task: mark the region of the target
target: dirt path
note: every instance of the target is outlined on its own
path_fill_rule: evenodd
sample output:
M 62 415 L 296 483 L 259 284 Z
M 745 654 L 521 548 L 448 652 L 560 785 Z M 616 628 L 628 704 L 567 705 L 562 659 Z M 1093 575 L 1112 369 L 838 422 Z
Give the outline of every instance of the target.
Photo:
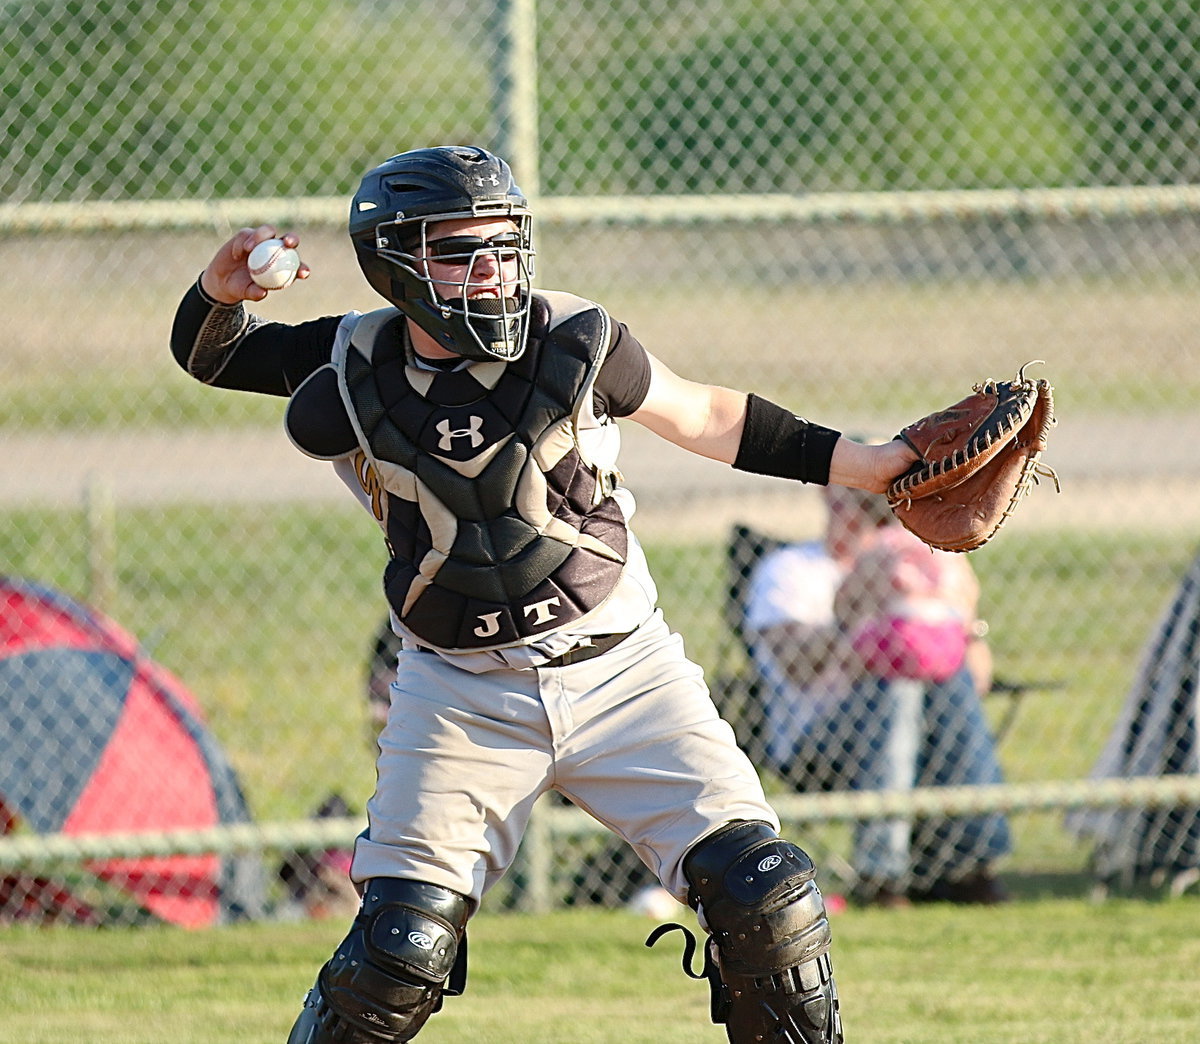
M 7 436 L 0 466 L 0 505 L 78 506 L 96 489 L 119 505 L 198 501 L 276 502 L 294 500 L 348 503 L 344 490 L 327 465 L 303 457 L 280 432 L 219 432 Z M 1042 482 L 1012 524 L 1023 527 L 1176 528 L 1200 531 L 1200 417 L 1181 433 L 1178 418 L 1143 418 L 1114 425 L 1112 421 L 1078 422 L 1057 428 L 1047 457 L 1062 479 L 1063 494 L 1055 496 L 1052 483 Z M 645 536 L 670 534 L 698 539 L 724 534 L 733 520 L 743 520 L 793 533 L 817 528 L 820 512 L 816 498 L 788 483 L 746 475 L 668 446 L 635 425 L 624 425 L 623 470 L 640 503 L 636 528 Z

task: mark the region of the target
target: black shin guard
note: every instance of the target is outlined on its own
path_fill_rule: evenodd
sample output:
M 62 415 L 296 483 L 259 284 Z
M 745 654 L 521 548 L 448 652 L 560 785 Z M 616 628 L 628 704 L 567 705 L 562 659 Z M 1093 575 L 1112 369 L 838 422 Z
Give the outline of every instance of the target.
M 684 861 L 684 872 L 690 884 L 689 903 L 700 911 L 710 933 L 703 972 L 690 971 L 690 946 L 683 965 L 691 976 L 708 978 L 713 991 L 712 1021 L 725 1024 L 729 1041 L 735 1044 L 770 1041 L 780 1044 L 842 1044 L 842 1029 L 829 955 L 830 931 L 823 900 L 816 886 L 814 864 L 804 852 L 782 839 L 764 822 L 734 822 L 697 844 Z M 665 929 L 658 930 L 646 943 L 651 945 Z
M 321 970 L 288 1039 L 288 1044 L 397 1044 L 411 1040 L 441 1004 L 443 993 L 461 993 L 465 980 L 465 927 L 472 905 L 466 897 L 441 887 L 411 880 L 376 878 L 366 884 L 362 907 L 348 935 Z

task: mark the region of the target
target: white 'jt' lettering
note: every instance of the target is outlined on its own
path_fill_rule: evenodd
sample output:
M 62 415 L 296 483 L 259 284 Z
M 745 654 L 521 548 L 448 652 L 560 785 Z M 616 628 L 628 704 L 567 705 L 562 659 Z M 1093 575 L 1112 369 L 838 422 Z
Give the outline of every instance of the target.
M 548 607 L 552 605 L 556 606 L 560 604 L 560 599 L 556 596 L 537 603 L 533 603 L 524 607 L 524 612 L 527 617 L 532 613 L 535 614 L 534 622 L 539 625 L 548 623 L 553 620 L 554 614 L 550 612 Z
M 473 450 L 483 443 L 484 439 L 481 430 L 483 421 L 482 417 L 472 415 L 468 419 L 468 427 L 459 429 L 452 429 L 449 419 L 443 419 L 436 424 L 436 429 L 442 437 L 439 439 L 438 448 L 445 452 L 451 451 L 453 444 L 452 440 L 457 437 L 468 437 Z
M 500 616 L 499 612 L 482 614 L 477 617 L 481 622 L 481 626 L 474 629 L 473 633 L 477 636 L 482 638 L 491 637 L 499 632 L 498 620 Z

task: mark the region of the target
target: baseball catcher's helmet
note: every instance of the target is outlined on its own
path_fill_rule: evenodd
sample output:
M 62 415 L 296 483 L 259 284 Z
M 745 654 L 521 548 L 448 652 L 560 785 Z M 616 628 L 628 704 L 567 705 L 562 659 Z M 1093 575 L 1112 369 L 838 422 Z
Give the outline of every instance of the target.
M 523 353 L 528 332 L 533 253 L 530 212 L 506 162 L 485 150 L 474 146 L 441 146 L 410 151 L 389 158 L 364 176 L 350 206 L 349 230 L 360 266 L 372 287 L 449 350 L 471 359 L 512 361 Z M 507 217 L 517 225 L 516 241 L 493 247 L 478 244 L 454 263 L 463 267 L 461 280 L 433 280 L 425 258 L 429 223 L 449 220 Z M 467 281 L 479 255 L 492 252 L 498 262 L 517 263 L 518 276 L 502 298 L 468 298 Z

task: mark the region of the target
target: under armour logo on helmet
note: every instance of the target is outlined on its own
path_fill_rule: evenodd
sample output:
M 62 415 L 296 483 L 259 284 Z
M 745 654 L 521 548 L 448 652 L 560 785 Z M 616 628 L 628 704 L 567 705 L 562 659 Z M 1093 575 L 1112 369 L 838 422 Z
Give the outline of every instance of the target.
M 480 186 L 487 184 L 498 186 L 500 182 L 497 174 L 493 173 L 486 178 L 480 175 L 475 176 L 476 183 Z
M 445 418 L 437 423 L 436 429 L 442 437 L 438 440 L 438 448 L 446 453 L 453 449 L 453 439 L 459 437 L 468 437 L 471 449 L 475 449 L 485 441 L 481 432 L 483 421 L 482 417 L 472 415 L 468 419 L 468 428 L 453 429 L 449 420 Z

